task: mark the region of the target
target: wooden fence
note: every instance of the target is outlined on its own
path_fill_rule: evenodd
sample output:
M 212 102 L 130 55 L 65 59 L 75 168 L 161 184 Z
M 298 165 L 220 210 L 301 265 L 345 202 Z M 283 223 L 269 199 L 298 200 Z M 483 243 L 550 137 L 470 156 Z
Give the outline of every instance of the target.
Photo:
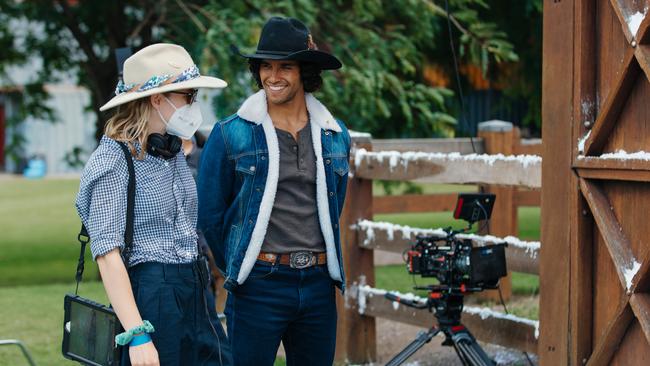
M 385 290 L 375 289 L 373 249 L 402 253 L 419 233 L 437 234 L 436 231 L 382 223 L 372 221 L 375 213 L 389 213 L 453 211 L 457 194 L 408 195 L 373 197 L 372 180 L 408 181 L 426 183 L 476 184 L 497 195 L 489 232 L 468 236 L 478 245 L 493 242 L 509 242 L 506 252 L 509 270 L 539 275 L 538 255 L 540 243 L 517 240 L 517 207 L 522 206 L 539 206 L 541 182 L 541 140 L 521 140 L 518 129 L 506 122 L 492 121 L 479 124 L 479 137 L 475 139 L 425 139 L 374 140 L 368 134 L 352 134 L 354 143 L 346 203 L 341 219 L 341 232 L 347 281 L 347 292 L 338 298 L 339 320 L 337 339 L 337 360 L 348 363 L 368 363 L 376 360 L 376 341 L 375 316 L 425 327 L 431 326 L 434 316 L 427 311 L 396 306 L 382 296 Z M 531 352 L 537 354 L 538 322 L 488 310 L 466 307 L 462 320 L 479 340 Z M 502 281 L 502 291 L 509 297 L 510 281 Z

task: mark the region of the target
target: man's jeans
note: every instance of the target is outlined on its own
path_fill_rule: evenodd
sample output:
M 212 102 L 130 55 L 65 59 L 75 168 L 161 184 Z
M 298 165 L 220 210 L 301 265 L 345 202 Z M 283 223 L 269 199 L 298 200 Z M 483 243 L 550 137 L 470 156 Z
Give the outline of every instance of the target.
M 229 294 L 226 305 L 227 327 L 235 365 L 252 366 L 269 366 L 273 365 L 280 342 L 284 345 L 288 366 L 307 365 L 313 366 L 324 365 L 332 365 L 336 341 L 336 321 L 335 286 L 329 275 L 326 264 L 303 269 L 293 269 L 288 266 L 257 261 L 250 275 L 243 285 L 238 286 L 234 292 Z

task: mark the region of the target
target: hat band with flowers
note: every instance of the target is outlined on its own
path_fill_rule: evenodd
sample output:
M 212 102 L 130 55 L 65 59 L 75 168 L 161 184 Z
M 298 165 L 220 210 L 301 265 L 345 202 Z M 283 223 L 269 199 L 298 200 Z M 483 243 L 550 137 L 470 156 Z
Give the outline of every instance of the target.
M 218 78 L 201 75 L 197 66 L 183 47 L 177 45 L 160 43 L 148 46 L 137 52 L 126 60 L 124 64 L 123 79 L 119 81 L 115 90 L 115 96 L 99 109 L 102 111 L 156 94 L 160 94 L 183 89 L 218 88 L 223 88 L 227 86 L 226 82 Z
M 136 83 L 125 84 L 122 79 L 119 81 L 115 90 L 115 95 L 132 92 L 141 92 L 162 86 L 163 85 L 178 83 L 197 78 L 201 76 L 197 65 L 193 65 L 176 76 L 169 74 L 159 75 L 155 75 L 145 82 L 140 84 Z

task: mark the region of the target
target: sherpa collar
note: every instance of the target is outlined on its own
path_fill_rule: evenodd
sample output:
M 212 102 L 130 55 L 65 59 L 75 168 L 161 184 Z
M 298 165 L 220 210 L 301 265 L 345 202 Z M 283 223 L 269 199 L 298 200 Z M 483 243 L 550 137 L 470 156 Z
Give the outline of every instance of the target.
M 310 93 L 306 93 L 305 96 L 306 105 L 311 121 L 317 124 L 322 130 L 331 130 L 337 132 L 342 132 L 341 128 L 327 108 Z M 248 98 L 238 110 L 237 115 L 242 118 L 258 125 L 262 123 L 268 114 L 266 95 L 263 89 Z

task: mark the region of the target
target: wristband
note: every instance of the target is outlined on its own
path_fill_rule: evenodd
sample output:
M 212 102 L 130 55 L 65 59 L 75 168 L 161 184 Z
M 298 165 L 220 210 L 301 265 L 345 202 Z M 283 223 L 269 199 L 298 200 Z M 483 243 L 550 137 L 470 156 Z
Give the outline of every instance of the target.
M 142 325 L 133 328 L 120 334 L 116 335 L 115 340 L 116 345 L 123 346 L 129 344 L 136 334 L 149 333 L 153 333 L 155 330 L 152 324 L 148 320 L 144 320 Z
M 142 345 L 151 342 L 152 340 L 149 334 L 145 333 L 141 334 L 133 337 L 129 345 L 131 347 Z

